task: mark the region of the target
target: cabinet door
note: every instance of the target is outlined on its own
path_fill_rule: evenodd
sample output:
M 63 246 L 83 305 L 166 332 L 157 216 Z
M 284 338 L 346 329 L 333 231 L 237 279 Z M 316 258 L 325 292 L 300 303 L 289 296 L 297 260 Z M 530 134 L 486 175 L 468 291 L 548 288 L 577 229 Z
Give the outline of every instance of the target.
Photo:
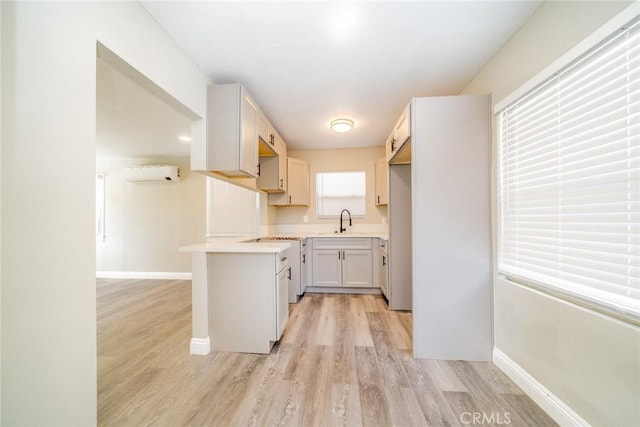
M 283 191 L 287 191 L 287 148 L 285 142 L 276 133 L 276 152 L 278 156 L 278 189 Z
M 258 109 L 255 103 L 253 102 L 244 89 L 241 90 L 241 122 L 239 159 L 240 169 L 244 172 L 254 177 L 257 177 L 258 169 L 258 147 L 257 124 Z
M 268 205 L 283 206 L 298 205 L 305 206 L 309 206 L 309 167 L 308 162 L 296 159 L 287 158 L 286 175 L 286 181 L 285 183 L 286 191 L 282 193 L 269 194 Z
M 301 255 L 301 274 L 300 293 L 301 296 L 305 291 L 305 289 L 308 283 L 309 273 L 310 260 L 308 258 L 308 253 L 305 249 Z
M 285 268 L 278 274 L 276 284 L 276 335 L 275 340 L 280 339 L 288 321 L 289 316 L 288 295 L 288 291 L 290 276 L 290 268 Z
M 287 174 L 289 179 L 287 184 L 288 196 L 288 205 L 300 205 L 309 206 L 309 166 L 307 162 L 298 159 L 288 158 L 287 163 Z
M 341 286 L 341 256 L 342 251 L 336 250 L 313 250 L 312 270 L 313 268 L 312 281 L 313 285 L 316 286 L 337 287 Z
M 388 285 L 388 259 L 386 254 L 380 251 L 379 270 L 379 275 L 380 287 L 384 295 L 389 299 L 390 295 Z
M 399 119 L 394 129 L 397 141 L 398 149 L 409 139 L 411 135 L 410 128 L 410 104 L 408 104 Z
M 274 136 L 273 129 L 270 123 L 264 114 L 260 110 L 258 113 L 258 122 L 257 127 L 258 137 L 265 143 L 275 148 L 275 141 Z
M 342 250 L 342 286 L 347 287 L 373 287 L 372 272 L 372 250 Z
M 397 140 L 395 136 L 395 130 L 391 132 L 391 133 L 386 140 L 385 143 L 386 159 L 388 163 L 394 155 L 398 148 L 396 142 Z
M 376 198 L 375 202 L 377 206 L 386 205 L 388 204 L 388 164 L 385 158 L 381 158 L 376 161 L 375 170 L 375 178 Z

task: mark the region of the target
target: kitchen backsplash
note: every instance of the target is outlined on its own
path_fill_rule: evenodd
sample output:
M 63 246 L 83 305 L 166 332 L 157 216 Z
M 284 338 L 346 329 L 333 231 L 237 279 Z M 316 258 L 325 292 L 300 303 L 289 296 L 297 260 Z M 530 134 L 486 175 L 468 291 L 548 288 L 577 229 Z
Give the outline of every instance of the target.
M 268 234 L 306 233 L 312 234 L 317 233 L 330 233 L 338 230 L 338 220 L 336 219 L 336 224 L 288 224 L 272 225 L 268 226 Z M 388 224 L 355 224 L 350 228 L 349 232 L 358 233 L 388 233 Z

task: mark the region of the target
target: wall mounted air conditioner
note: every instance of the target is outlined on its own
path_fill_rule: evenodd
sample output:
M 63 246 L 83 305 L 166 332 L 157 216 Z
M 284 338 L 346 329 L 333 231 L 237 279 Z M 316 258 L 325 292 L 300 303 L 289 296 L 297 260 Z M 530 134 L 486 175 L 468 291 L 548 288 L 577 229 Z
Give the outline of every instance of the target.
M 123 179 L 130 182 L 156 182 L 160 181 L 167 182 L 178 182 L 180 179 L 180 172 L 179 167 L 168 165 L 145 165 L 139 166 L 125 168 L 122 173 Z

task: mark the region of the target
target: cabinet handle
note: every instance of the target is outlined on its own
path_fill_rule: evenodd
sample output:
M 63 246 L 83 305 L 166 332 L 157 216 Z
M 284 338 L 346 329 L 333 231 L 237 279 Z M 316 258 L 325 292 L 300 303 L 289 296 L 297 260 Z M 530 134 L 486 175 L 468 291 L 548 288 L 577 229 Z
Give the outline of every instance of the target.
M 291 276 L 292 272 L 291 271 L 291 267 L 289 267 L 288 270 L 288 277 L 287 277 L 290 281 L 292 277 Z
M 338 259 L 341 260 L 341 251 L 338 251 Z
M 386 266 L 386 256 L 383 255 L 382 264 L 384 266 Z
M 291 200 L 291 195 L 289 195 L 288 198 L 288 202 L 290 205 L 292 201 Z
M 396 139 L 392 139 L 391 147 L 391 151 L 394 152 L 396 150 L 395 145 Z
M 280 178 L 280 186 L 282 189 L 283 185 L 283 178 Z
M 302 257 L 302 263 L 306 263 L 306 254 L 303 254 Z
M 377 196 L 377 203 L 380 204 L 380 196 Z
M 274 145 L 274 139 L 275 139 L 273 134 L 270 134 L 269 137 L 269 141 L 271 145 Z
M 281 260 L 283 262 L 287 260 L 289 258 L 285 257 L 282 257 Z
M 343 260 L 346 260 L 346 255 L 345 251 L 341 251 L 343 252 Z
M 257 170 L 257 175 L 260 176 L 261 174 L 261 166 L 260 162 L 257 166 L 258 172 Z

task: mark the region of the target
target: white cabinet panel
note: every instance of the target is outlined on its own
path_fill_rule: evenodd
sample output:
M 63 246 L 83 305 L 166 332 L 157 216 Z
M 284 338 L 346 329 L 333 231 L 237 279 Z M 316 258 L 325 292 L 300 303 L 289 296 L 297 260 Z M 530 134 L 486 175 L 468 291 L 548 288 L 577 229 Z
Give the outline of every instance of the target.
M 290 242 L 291 246 L 287 251 L 288 262 L 290 270 L 289 292 L 289 303 L 297 303 L 299 295 L 302 295 L 303 291 L 303 287 L 302 283 L 303 267 L 301 249 L 301 241 L 294 240 Z
M 260 141 L 259 146 L 259 175 L 257 181 L 257 185 L 258 189 L 268 192 L 284 192 L 287 188 L 287 148 L 285 143 L 279 135 L 272 130 L 271 136 L 273 143 Z
M 260 111 L 258 118 L 258 137 L 266 144 L 270 146 L 275 150 L 275 145 L 274 130 L 266 116 Z
M 342 286 L 347 287 L 372 287 L 372 250 L 342 250 Z
M 380 243 L 379 258 L 378 266 L 379 272 L 379 285 L 381 290 L 388 300 L 392 299 L 389 287 L 389 273 L 388 262 L 387 245 L 387 241 L 381 239 Z
M 342 268 L 341 264 L 340 251 L 336 250 L 322 249 L 324 250 L 313 250 L 313 281 L 315 286 L 337 287 L 341 286 L 341 280 Z
M 312 271 L 312 286 L 319 287 L 352 287 L 369 288 L 374 287 L 373 278 L 373 254 L 371 248 L 371 238 L 346 238 L 311 238 L 313 248 Z
M 308 257 L 311 251 L 305 250 L 301 256 L 301 294 L 304 293 L 305 289 L 309 284 L 310 271 L 310 267 L 311 263 Z
M 257 117 L 258 111 L 257 105 L 251 100 L 246 91 L 242 90 L 241 119 L 240 146 L 239 152 L 240 156 L 240 170 L 252 176 L 257 177 L 258 159 Z
M 287 191 L 281 193 L 269 194 L 269 204 L 279 206 L 309 206 L 310 201 L 309 190 L 309 164 L 305 161 L 288 157 L 287 160 L 287 177 L 285 186 Z
M 204 157 L 207 170 L 218 172 L 228 177 L 241 176 L 257 177 L 258 169 L 258 136 L 257 132 L 258 110 L 257 106 L 243 87 L 238 84 L 228 84 L 224 85 L 212 85 L 207 88 L 207 142 L 203 152 L 198 152 L 197 156 Z
M 313 238 L 313 248 L 316 249 L 371 249 L 371 238 L 366 237 L 362 238 L 352 237 L 320 237 L 318 238 Z
M 291 266 L 283 269 L 277 276 L 276 297 L 276 316 L 277 320 L 276 329 L 276 336 L 273 340 L 279 340 L 287 324 L 289 316 L 288 293 L 288 289 L 291 277 Z
M 207 272 L 209 312 L 209 330 L 212 350 L 253 353 L 269 353 L 273 344 L 281 335 L 288 319 L 288 266 L 286 262 L 282 263 L 281 259 L 286 256 L 284 251 L 278 254 L 266 253 L 207 253 Z
M 376 161 L 375 168 L 375 188 L 376 196 L 375 202 L 376 206 L 388 205 L 388 164 L 385 158 L 381 158 Z
M 395 164 L 407 164 L 411 163 L 411 151 L 412 151 L 410 139 L 411 139 L 411 104 L 408 104 L 396 123 L 391 134 L 387 139 L 385 143 L 386 151 L 386 156 L 387 162 Z

